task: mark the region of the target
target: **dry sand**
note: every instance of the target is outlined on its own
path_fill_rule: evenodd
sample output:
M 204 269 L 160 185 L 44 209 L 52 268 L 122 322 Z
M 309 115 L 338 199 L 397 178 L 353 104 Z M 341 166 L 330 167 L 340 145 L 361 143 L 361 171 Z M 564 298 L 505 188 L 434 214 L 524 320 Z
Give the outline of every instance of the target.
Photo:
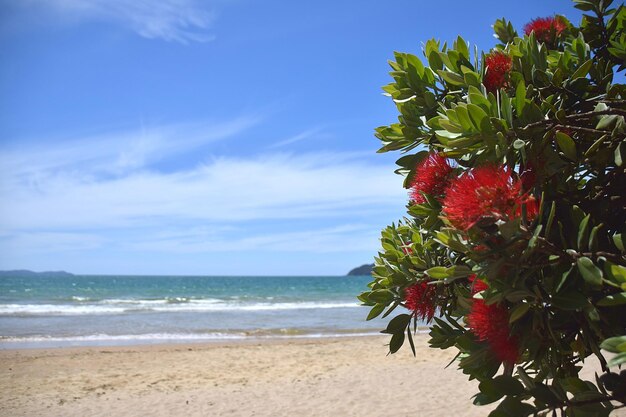
M 471 382 L 453 365 L 444 369 L 454 353 L 452 349 L 444 351 L 427 348 L 427 337 L 423 335 L 416 338 L 417 357 L 413 357 L 407 346 L 395 355 L 386 356 L 387 337 L 372 337 L 306 340 L 281 340 L 219 344 L 165 345 L 151 346 L 45 349 L 0 351 L 0 416 L 220 416 L 395 416 L 487 416 L 491 407 L 473 407 L 470 397 L 476 393 L 476 382 Z

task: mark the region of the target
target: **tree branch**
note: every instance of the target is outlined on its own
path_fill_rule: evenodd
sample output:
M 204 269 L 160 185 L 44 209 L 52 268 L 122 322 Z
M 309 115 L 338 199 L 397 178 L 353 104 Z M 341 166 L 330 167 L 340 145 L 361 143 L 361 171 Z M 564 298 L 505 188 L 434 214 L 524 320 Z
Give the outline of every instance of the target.
M 565 116 L 565 120 L 570 121 L 586 120 L 593 117 L 605 115 L 617 115 L 626 116 L 626 110 L 620 109 L 608 109 L 606 110 L 589 112 Z M 561 123 L 560 121 L 551 119 L 547 119 L 532 123 L 531 123 L 518 130 L 525 131 L 535 128 L 556 125 Z

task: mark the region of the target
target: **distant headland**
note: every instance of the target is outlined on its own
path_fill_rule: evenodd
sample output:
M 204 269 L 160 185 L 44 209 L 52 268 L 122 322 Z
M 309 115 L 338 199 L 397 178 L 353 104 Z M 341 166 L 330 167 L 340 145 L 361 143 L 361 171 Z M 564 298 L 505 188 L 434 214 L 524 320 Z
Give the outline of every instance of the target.
M 65 271 L 52 271 L 36 272 L 28 270 L 12 270 L 10 271 L 0 271 L 0 278 L 9 278 L 7 277 L 16 278 L 23 278 L 38 277 L 51 278 L 70 277 L 75 275 Z
M 374 267 L 374 264 L 365 264 L 363 265 L 358 267 L 351 270 L 347 275 L 350 276 L 360 276 L 371 275 Z

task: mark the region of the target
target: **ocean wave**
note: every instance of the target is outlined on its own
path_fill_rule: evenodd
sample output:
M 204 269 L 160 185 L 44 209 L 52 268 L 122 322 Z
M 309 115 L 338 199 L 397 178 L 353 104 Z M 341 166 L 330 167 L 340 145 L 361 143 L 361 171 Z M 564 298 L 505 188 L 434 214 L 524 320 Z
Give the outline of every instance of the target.
M 25 343 L 29 342 L 33 343 L 42 342 L 100 342 L 109 341 L 113 342 L 134 341 L 156 341 L 161 340 L 165 341 L 174 340 L 220 340 L 243 339 L 247 337 L 245 333 L 226 333 L 217 332 L 213 333 L 203 333 L 199 334 L 189 333 L 162 333 L 140 334 L 115 335 L 103 334 L 68 336 L 38 336 L 10 337 L 0 336 L 0 343 Z
M 361 330 L 324 332 L 307 332 L 303 330 L 285 329 L 268 329 L 249 332 L 217 332 L 195 333 L 166 333 L 132 334 L 117 335 L 101 334 L 66 336 L 46 336 L 42 335 L 17 337 L 0 336 L 0 347 L 10 348 L 14 345 L 36 345 L 40 344 L 48 346 L 81 345 L 119 345 L 139 343 L 180 342 L 178 343 L 190 342 L 259 339 L 294 339 L 352 337 L 360 337 L 380 335 L 380 332 L 370 332 Z
M 358 303 L 338 302 L 289 302 L 269 303 L 265 302 L 253 303 L 232 302 L 214 299 L 190 299 L 184 302 L 173 302 L 169 299 L 147 300 L 119 299 L 110 299 L 87 303 L 83 302 L 72 304 L 0 304 L 0 316 L 76 315 L 99 315 L 150 312 L 193 312 L 250 311 L 304 310 L 319 309 L 346 308 L 359 307 Z

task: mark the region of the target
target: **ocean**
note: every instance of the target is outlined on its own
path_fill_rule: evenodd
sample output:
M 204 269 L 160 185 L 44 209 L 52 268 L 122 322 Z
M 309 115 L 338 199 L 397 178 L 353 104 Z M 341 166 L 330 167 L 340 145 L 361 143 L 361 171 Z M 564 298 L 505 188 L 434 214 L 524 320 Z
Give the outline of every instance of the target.
M 365 321 L 369 308 L 359 306 L 356 296 L 365 289 L 372 277 L 366 276 L 309 277 L 285 276 L 236 277 L 204 276 L 115 276 L 76 275 L 57 277 L 0 277 L 0 349 L 75 346 L 96 346 L 256 339 L 269 338 L 303 338 L 363 335 L 374 334 L 385 328 L 386 323 L 381 320 Z

